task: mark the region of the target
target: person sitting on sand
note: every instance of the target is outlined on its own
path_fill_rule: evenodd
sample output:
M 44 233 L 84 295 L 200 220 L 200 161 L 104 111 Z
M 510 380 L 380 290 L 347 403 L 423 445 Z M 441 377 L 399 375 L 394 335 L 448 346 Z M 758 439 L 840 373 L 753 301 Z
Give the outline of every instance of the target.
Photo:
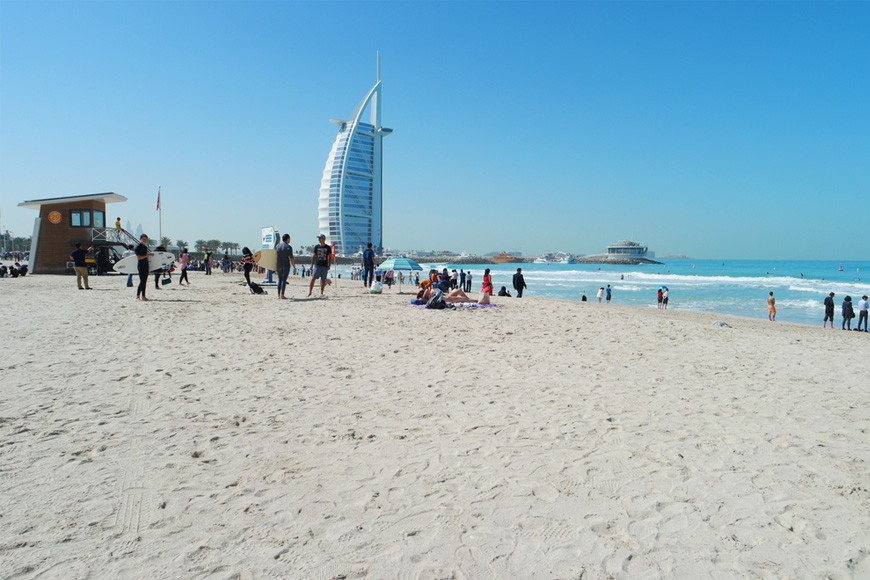
M 430 289 L 431 283 L 429 280 L 424 280 L 418 285 L 419 289 L 415 299 L 422 299 L 425 293 Z
M 502 286 L 497 295 L 507 297 L 511 297 L 511 294 L 507 291 L 505 286 Z

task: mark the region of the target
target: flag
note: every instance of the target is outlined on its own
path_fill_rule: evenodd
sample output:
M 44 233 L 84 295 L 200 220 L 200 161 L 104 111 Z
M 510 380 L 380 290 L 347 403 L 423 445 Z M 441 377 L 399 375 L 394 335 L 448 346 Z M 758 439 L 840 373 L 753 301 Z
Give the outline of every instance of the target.
M 158 191 L 157 205 L 156 210 L 159 211 L 160 209 L 160 188 L 159 186 Z

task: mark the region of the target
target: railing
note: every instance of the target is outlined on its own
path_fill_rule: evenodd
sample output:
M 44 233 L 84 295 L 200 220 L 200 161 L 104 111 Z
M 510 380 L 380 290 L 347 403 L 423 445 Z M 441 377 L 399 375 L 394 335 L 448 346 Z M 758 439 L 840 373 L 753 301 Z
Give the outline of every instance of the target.
M 91 240 L 95 242 L 103 242 L 120 244 L 126 246 L 139 244 L 138 240 L 131 234 L 124 229 L 108 228 L 91 228 Z

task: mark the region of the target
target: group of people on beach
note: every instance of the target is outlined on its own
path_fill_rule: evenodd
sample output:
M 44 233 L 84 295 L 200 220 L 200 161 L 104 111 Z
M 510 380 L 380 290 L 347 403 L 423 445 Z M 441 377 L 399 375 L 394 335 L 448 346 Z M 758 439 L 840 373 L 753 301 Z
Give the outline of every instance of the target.
M 841 330 L 852 330 L 851 326 L 851 322 L 856 316 L 851 296 L 846 295 L 841 305 L 841 313 L 842 319 Z M 857 304 L 858 312 L 858 320 L 857 327 L 853 330 L 868 332 L 868 310 L 870 310 L 870 306 L 867 295 L 863 295 Z M 834 301 L 835 293 L 831 292 L 824 300 L 825 313 L 823 321 L 823 329 L 827 326 L 828 321 L 830 321 L 831 328 L 834 329 L 835 305 Z

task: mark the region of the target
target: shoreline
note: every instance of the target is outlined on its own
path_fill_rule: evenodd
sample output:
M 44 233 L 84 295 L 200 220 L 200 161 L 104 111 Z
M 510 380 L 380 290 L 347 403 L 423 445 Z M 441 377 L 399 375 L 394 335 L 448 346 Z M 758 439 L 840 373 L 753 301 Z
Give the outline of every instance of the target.
M 753 313 L 738 313 L 718 312 L 685 308 L 683 305 L 685 297 L 681 295 L 681 300 L 673 300 L 668 311 L 703 314 L 718 317 L 733 318 L 739 320 L 752 320 L 769 322 L 766 318 L 767 312 L 766 305 L 758 301 L 758 305 Z M 620 300 L 615 300 L 608 306 L 625 306 L 633 308 L 638 308 L 644 311 L 657 310 L 654 300 L 646 300 L 639 302 L 625 302 L 626 293 L 620 293 Z M 791 320 L 783 319 L 774 322 L 778 324 L 796 324 L 807 327 L 821 327 L 818 323 L 823 317 L 824 313 L 820 297 L 818 309 L 818 319 Z M 539 291 L 528 294 L 523 298 L 563 300 L 570 302 L 581 302 L 579 298 L 580 290 L 577 298 L 547 295 L 539 295 Z M 74 274 L 38 274 L 34 275 L 28 273 L 27 278 L 40 278 L 50 276 L 75 279 Z M 352 281 L 348 276 L 338 280 L 340 284 L 355 287 L 361 285 L 361 281 Z M 114 277 L 124 278 L 125 274 L 111 272 L 99 277 L 92 275 L 91 279 L 110 279 Z M 238 276 L 241 280 L 241 272 L 235 272 L 224 274 L 217 267 L 214 275 L 223 276 Z M 840 307 L 838 302 L 835 312 L 835 316 L 838 331 L 841 323 Z M 591 292 L 587 293 L 588 303 L 592 304 L 597 302 L 593 288 Z M 779 316 L 789 316 L 788 310 L 778 303 Z M 264 274 L 252 273 L 252 279 L 259 283 Z M 291 275 L 287 282 L 302 281 L 301 277 Z M 189 275 L 204 275 L 202 270 L 191 270 Z M 853 295 L 853 304 L 857 304 L 857 300 L 861 292 Z M 408 291 L 413 285 L 405 284 L 402 288 Z M 385 290 L 386 295 L 395 294 L 397 290 L 390 291 Z M 526 276 L 537 271 L 534 270 L 525 270 Z M 856 317 L 853 321 L 852 327 L 857 326 L 857 309 Z M 173 281 L 177 281 L 178 271 L 173 274 Z M 475 289 L 469 296 L 476 297 L 477 293 Z M 758 280 L 769 280 L 769 278 L 759 276 Z M 476 290 L 479 280 L 479 276 L 474 284 Z M 475 264 L 484 268 L 488 266 L 485 264 Z M 307 284 L 310 278 L 306 277 L 303 281 Z M 808 279 L 809 282 L 819 282 L 819 280 Z M 504 284 L 504 281 L 499 281 L 496 285 Z M 831 281 L 832 285 L 842 284 Z M 494 270 L 495 275 L 502 272 Z M 349 272 L 341 272 L 345 275 L 349 275 Z M 845 293 L 838 291 L 838 296 Z M 297 264 L 304 263 L 300 260 Z M 617 285 L 622 281 L 616 281 Z

